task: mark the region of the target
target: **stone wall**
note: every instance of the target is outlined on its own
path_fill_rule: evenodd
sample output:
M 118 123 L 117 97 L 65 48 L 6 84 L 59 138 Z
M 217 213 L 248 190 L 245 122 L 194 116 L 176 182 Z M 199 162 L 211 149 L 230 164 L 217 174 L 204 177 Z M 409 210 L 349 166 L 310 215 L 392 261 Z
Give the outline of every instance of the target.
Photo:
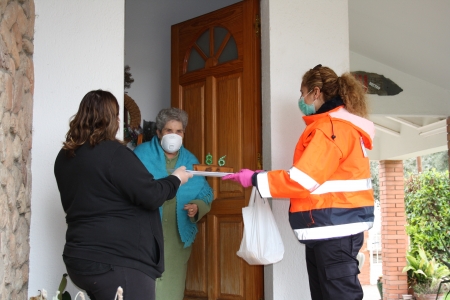
M 29 256 L 30 249 L 29 242 L 30 223 L 31 175 L 32 120 L 34 87 L 33 46 L 35 16 L 35 7 L 34 0 L 0 0 L 0 299 L 26 299 L 28 292 Z

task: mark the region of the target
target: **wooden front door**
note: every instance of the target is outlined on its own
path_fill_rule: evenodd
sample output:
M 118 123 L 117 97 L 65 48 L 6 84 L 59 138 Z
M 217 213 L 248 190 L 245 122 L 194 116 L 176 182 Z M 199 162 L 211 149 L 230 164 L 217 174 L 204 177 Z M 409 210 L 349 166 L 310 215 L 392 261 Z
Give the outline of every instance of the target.
M 184 140 L 185 147 L 196 155 L 201 164 L 205 164 L 205 155 L 212 154 L 212 165 L 217 165 L 219 158 L 225 156 L 225 166 L 234 168 L 235 172 L 243 168 L 261 169 L 261 110 L 260 75 L 259 0 L 245 0 L 236 4 L 172 26 L 172 106 L 184 109 L 190 117 Z M 247 205 L 251 189 L 245 189 L 233 182 L 223 180 L 209 176 L 208 180 L 216 195 L 211 210 L 198 225 L 199 232 L 193 246 L 193 250 L 188 266 L 185 295 L 185 299 L 235 299 L 256 300 L 263 299 L 263 266 L 250 266 L 235 254 L 239 248 L 243 233 L 242 208 Z

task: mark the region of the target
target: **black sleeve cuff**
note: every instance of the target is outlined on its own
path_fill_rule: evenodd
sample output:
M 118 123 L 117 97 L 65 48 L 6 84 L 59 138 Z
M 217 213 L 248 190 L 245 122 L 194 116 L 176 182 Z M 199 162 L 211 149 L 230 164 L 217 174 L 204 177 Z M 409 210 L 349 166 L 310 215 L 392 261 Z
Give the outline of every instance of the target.
M 253 174 L 251 179 L 252 181 L 252 185 L 258 188 L 257 181 L 257 177 L 258 173 L 257 172 L 253 172 L 255 173 Z
M 170 175 L 166 177 L 168 179 L 173 183 L 176 189 L 177 191 L 178 189 L 179 188 L 181 184 L 181 179 L 174 175 Z

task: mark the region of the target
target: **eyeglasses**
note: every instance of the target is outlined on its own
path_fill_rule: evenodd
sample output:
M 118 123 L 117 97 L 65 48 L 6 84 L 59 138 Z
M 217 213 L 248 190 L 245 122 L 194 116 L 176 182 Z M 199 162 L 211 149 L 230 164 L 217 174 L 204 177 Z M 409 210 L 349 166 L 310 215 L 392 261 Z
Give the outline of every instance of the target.
M 320 64 L 316 65 L 312 70 L 317 70 L 323 66 Z

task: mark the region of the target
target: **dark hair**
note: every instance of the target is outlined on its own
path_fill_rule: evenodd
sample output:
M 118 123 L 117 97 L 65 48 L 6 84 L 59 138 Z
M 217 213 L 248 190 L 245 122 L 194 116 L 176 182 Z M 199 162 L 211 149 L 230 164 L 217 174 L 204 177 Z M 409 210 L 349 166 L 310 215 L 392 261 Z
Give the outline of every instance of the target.
M 342 98 L 346 108 L 349 112 L 362 117 L 367 117 L 368 113 L 367 101 L 366 96 L 366 92 L 363 86 L 354 76 L 349 73 L 344 73 L 339 78 L 334 71 L 328 67 L 325 67 L 321 65 L 318 65 L 305 73 L 302 79 L 302 86 L 304 86 L 311 90 L 318 87 L 323 94 L 324 100 L 325 102 L 333 98 L 338 95 Z
M 167 109 L 162 109 L 158 114 L 156 118 L 156 128 L 160 131 L 162 131 L 167 122 L 172 121 L 178 121 L 182 123 L 183 129 L 184 130 L 185 130 L 188 122 L 188 117 L 187 113 L 183 110 L 176 108 L 165 108 Z
M 75 151 L 87 141 L 92 147 L 105 140 L 117 140 L 115 137 L 119 128 L 119 106 L 117 100 L 113 94 L 107 91 L 99 90 L 95 90 L 87 93 L 83 98 L 79 106 L 78 112 L 72 118 L 69 125 L 69 130 L 66 135 L 66 140 L 63 144 L 63 149 L 65 149 L 69 157 L 75 156 Z

